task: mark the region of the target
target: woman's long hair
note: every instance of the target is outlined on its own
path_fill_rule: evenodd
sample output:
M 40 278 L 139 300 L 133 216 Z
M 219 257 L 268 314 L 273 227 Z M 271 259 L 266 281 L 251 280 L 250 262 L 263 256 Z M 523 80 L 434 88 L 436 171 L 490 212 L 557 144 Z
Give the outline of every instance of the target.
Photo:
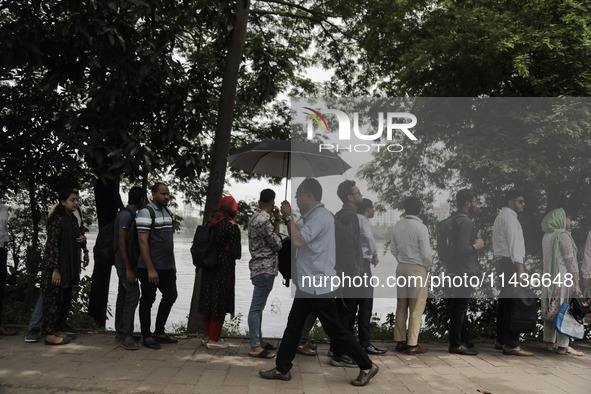
M 63 216 L 66 212 L 64 205 L 60 202 L 67 201 L 68 197 L 72 194 L 78 195 L 78 193 L 69 188 L 67 189 L 62 189 L 58 194 L 58 203 L 48 219 L 47 226 L 49 226 L 49 223 Z

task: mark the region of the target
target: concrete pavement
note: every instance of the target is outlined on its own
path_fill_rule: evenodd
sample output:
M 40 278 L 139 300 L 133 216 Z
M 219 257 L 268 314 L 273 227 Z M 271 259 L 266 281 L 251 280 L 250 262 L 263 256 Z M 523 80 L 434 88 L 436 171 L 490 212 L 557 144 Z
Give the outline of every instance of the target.
M 477 344 L 478 356 L 461 356 L 447 353 L 447 343 L 423 343 L 431 349 L 426 355 L 412 356 L 394 352 L 394 342 L 375 343 L 390 348 L 386 355 L 370 357 L 380 366 L 380 372 L 366 387 L 356 388 L 349 383 L 360 370 L 329 366 L 326 354 L 329 345 L 319 345 L 319 356 L 311 357 L 297 355 L 290 382 L 264 380 L 258 376 L 259 369 L 274 368 L 274 361 L 248 357 L 249 344 L 247 339 L 227 339 L 231 346 L 226 350 L 209 350 L 196 338 L 181 338 L 178 344 L 166 345 L 160 350 L 153 350 L 142 347 L 137 351 L 127 351 L 119 346 L 112 333 L 83 333 L 69 345 L 51 347 L 40 343 L 25 343 L 23 335 L 0 338 L 0 393 L 124 392 L 209 393 L 260 393 L 275 392 L 298 393 L 349 393 L 362 392 L 431 393 L 435 392 L 474 393 L 478 391 L 496 393 L 591 393 L 591 348 L 588 341 L 577 342 L 574 346 L 586 352 L 584 357 L 562 356 L 546 351 L 542 343 L 526 343 L 524 348 L 535 353 L 534 357 L 505 356 L 490 344 Z M 268 340 L 277 346 L 279 340 Z

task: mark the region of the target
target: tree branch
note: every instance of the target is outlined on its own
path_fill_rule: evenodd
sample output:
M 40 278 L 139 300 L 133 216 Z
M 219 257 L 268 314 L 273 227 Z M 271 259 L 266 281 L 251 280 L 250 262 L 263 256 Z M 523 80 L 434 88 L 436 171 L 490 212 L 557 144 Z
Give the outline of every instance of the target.
M 251 14 L 264 15 L 273 15 L 291 17 L 296 19 L 300 19 L 309 20 L 317 23 L 321 23 L 324 21 L 330 23 L 324 19 L 310 16 L 299 15 L 291 13 L 292 12 L 282 11 L 277 11 L 257 10 L 253 10 L 252 9 Z
M 278 4 L 298 9 L 311 14 L 313 15 L 317 15 L 322 16 L 324 20 L 325 19 L 329 17 L 335 17 L 331 15 L 330 15 L 320 12 L 312 10 L 298 4 L 296 4 L 288 2 L 281 0 L 262 0 L 263 2 L 270 3 Z

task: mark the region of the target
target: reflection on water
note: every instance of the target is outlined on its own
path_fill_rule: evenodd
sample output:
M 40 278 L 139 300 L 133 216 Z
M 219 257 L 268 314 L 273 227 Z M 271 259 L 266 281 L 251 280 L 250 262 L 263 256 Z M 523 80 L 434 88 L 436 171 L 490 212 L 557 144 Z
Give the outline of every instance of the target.
M 173 331 L 175 326 L 186 325 L 188 317 L 194 282 L 195 270 L 191 260 L 190 249 L 192 237 L 184 236 L 175 236 L 175 256 L 177 264 L 177 280 L 178 298 L 173 307 L 166 327 L 167 331 Z M 282 285 L 282 278 L 280 274 L 275 281 L 274 287 L 269 296 L 266 307 L 263 313 L 263 336 L 281 338 L 292 303 L 290 288 Z M 253 287 L 250 280 L 250 272 L 248 268 L 249 255 L 247 240 L 243 238 L 242 251 L 242 259 L 236 262 L 236 315 L 242 312 L 241 329 L 244 332 L 248 330 L 247 318 L 251 300 Z M 111 275 L 109 298 L 110 315 L 106 324 L 107 329 L 114 330 L 114 317 L 118 279 L 115 269 L 113 269 Z M 383 323 L 387 314 L 395 311 L 397 299 L 393 298 L 375 298 L 374 303 L 374 310 L 381 318 Z M 374 270 L 374 274 L 382 276 L 393 275 L 395 271 L 395 260 L 391 254 L 384 255 L 380 253 L 380 263 Z M 152 309 L 152 329 L 153 331 L 157 308 L 160 301 L 160 293 L 158 293 L 156 301 Z M 88 233 L 88 239 L 89 249 L 92 250 L 96 237 L 96 233 Z M 138 314 L 136 310 L 135 331 L 140 331 Z M 93 268 L 92 257 L 91 262 L 85 273 L 90 276 Z

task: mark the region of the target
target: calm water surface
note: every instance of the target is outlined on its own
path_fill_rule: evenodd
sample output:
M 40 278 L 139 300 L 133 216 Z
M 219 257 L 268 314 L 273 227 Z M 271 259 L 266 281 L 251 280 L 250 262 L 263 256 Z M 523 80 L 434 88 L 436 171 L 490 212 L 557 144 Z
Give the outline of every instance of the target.
M 195 271 L 190 254 L 192 235 L 175 235 L 175 256 L 177 263 L 177 280 L 178 298 L 173 307 L 166 326 L 167 331 L 174 331 L 175 326 L 186 325 L 188 317 L 194 283 Z M 285 287 L 282 283 L 282 278 L 280 274 L 276 279 L 263 314 L 263 336 L 281 338 L 292 303 L 291 288 Z M 236 315 L 242 314 L 240 327 L 242 332 L 248 331 L 247 319 L 253 288 L 250 278 L 250 272 L 248 266 L 250 256 L 247 239 L 243 237 L 242 246 L 242 258 L 236 262 Z M 396 264 L 394 257 L 389 253 L 382 255 L 383 245 L 379 243 L 380 251 L 380 264 L 373 269 L 374 275 L 384 277 L 395 274 Z M 111 275 L 109 298 L 110 315 L 106 324 L 107 329 L 114 330 L 114 317 L 118 279 L 115 268 L 113 268 Z M 396 301 L 395 297 L 375 298 L 373 311 L 380 316 L 383 323 L 387 314 L 395 312 Z M 155 323 L 157 306 L 160 301 L 159 292 L 156 301 L 152 309 L 152 331 Z M 91 252 L 96 238 L 96 233 L 88 233 L 89 248 Z M 136 310 L 135 331 L 140 331 L 138 314 Z M 92 275 L 93 264 L 91 259 L 91 263 L 86 271 L 86 275 Z M 230 319 L 228 314 L 226 320 Z

